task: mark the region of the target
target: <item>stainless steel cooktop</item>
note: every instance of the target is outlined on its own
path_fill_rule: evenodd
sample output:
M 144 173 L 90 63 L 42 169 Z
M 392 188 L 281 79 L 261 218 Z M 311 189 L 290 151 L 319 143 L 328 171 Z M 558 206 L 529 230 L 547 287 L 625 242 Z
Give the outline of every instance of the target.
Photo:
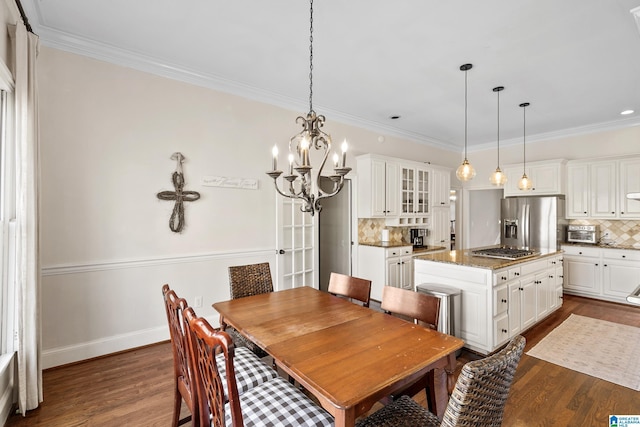
M 496 248 L 479 249 L 473 251 L 470 253 L 474 256 L 493 258 L 504 259 L 519 259 L 536 256 L 538 253 L 534 251 L 530 250 L 522 249 L 500 247 Z

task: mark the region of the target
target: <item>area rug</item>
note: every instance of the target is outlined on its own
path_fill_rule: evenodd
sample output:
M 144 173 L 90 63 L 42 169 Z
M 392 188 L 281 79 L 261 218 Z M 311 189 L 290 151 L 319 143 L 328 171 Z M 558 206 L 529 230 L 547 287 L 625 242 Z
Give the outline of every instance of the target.
M 640 392 L 640 328 L 624 325 L 602 320 L 571 314 L 570 317 L 552 331 L 530 350 L 526 354 L 552 363 L 557 365 L 636 390 Z

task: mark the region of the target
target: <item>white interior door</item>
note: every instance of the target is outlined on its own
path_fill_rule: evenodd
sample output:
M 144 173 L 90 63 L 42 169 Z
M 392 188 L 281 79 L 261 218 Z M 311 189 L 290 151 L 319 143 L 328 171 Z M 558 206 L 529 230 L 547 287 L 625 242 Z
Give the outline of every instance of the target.
M 277 232 L 276 243 L 278 250 L 276 273 L 276 290 L 281 290 L 305 286 L 318 287 L 315 279 L 317 266 L 316 248 L 315 217 L 305 212 L 301 212 L 300 208 L 302 204 L 299 200 L 295 200 L 276 195 L 277 199 Z

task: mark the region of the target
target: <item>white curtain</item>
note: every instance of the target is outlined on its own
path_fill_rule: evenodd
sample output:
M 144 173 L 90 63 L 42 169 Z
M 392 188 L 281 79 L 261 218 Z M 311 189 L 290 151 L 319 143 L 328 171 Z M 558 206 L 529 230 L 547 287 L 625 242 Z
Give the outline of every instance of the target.
M 39 191 L 40 175 L 36 72 L 36 60 L 38 48 L 38 37 L 28 32 L 22 22 L 18 22 L 14 28 L 15 64 L 15 126 L 16 148 L 16 288 L 16 315 L 18 383 L 18 402 L 21 413 L 37 408 L 43 399 L 41 359 L 40 291 L 39 220 Z

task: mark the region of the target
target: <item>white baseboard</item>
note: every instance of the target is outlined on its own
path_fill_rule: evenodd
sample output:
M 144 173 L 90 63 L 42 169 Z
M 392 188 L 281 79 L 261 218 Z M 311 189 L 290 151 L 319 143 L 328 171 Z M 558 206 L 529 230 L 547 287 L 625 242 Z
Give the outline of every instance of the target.
M 42 365 L 43 369 L 64 365 L 106 355 L 136 348 L 164 341 L 169 340 L 169 334 L 168 325 L 160 327 L 137 331 L 132 333 L 118 335 L 99 340 L 46 350 L 42 352 Z M 219 322 L 218 317 L 206 318 L 215 327 L 219 327 Z

